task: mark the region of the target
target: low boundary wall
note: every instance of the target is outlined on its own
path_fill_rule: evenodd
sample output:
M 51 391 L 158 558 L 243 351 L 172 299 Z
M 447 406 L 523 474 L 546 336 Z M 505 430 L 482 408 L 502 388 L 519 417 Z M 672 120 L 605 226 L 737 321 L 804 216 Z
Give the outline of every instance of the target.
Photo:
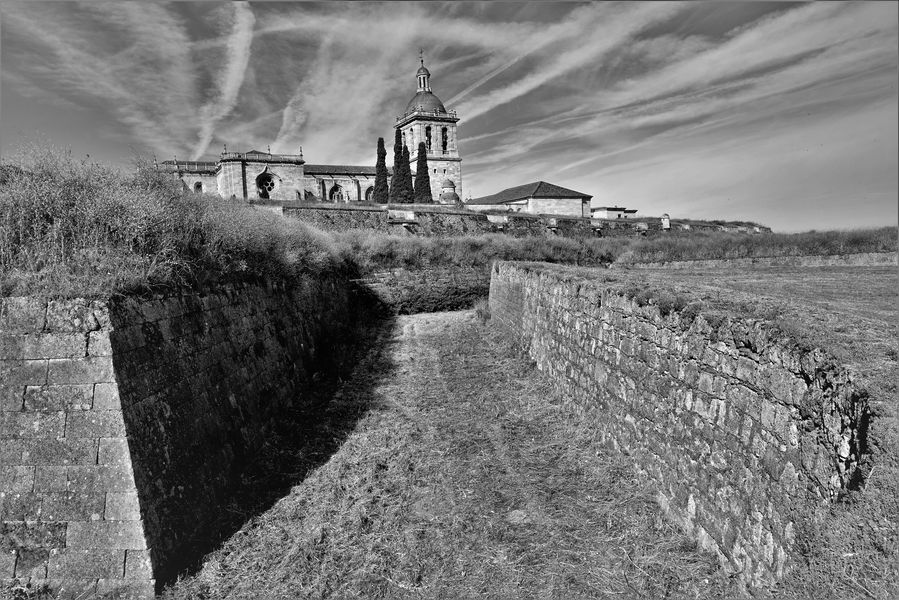
M 854 386 L 853 375 L 819 350 L 802 350 L 765 322 L 737 317 L 719 321 L 684 309 L 663 315 L 655 305 L 641 306 L 627 297 L 619 281 L 541 264 L 504 262 L 494 264 L 489 299 L 492 323 L 509 334 L 554 382 L 563 397 L 596 426 L 599 442 L 631 455 L 640 472 L 657 483 L 658 499 L 666 513 L 749 586 L 761 586 L 783 576 L 804 540 L 796 538 L 837 498 L 860 483 L 860 462 L 864 459 L 868 413 L 867 398 Z
M 436 205 L 356 205 L 291 203 L 282 205 L 283 216 L 301 220 L 321 229 L 329 231 L 367 230 L 396 235 L 447 236 L 478 235 L 488 233 L 501 233 L 515 237 L 547 236 L 586 237 L 614 235 L 619 236 L 637 235 L 660 232 L 661 221 L 650 226 L 646 223 L 603 222 L 586 218 L 544 216 L 518 213 L 500 214 L 488 214 L 462 210 Z

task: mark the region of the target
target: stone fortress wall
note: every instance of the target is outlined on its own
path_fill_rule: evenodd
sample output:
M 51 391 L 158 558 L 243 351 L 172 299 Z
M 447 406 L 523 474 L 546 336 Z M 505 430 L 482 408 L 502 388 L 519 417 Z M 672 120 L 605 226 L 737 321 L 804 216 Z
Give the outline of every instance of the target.
M 111 325 L 108 309 L 104 303 L 83 301 L 51 301 L 28 298 L 0 298 L 0 479 L 0 582 L 16 577 L 20 582 L 51 583 L 77 595 L 127 590 L 142 598 L 152 594 L 153 577 L 131 460 L 131 452 L 112 358 Z
M 423 204 L 417 205 L 350 205 L 307 203 L 288 203 L 281 205 L 284 216 L 304 221 L 318 228 L 328 231 L 366 230 L 396 235 L 443 236 L 477 235 L 489 233 L 501 233 L 517 237 L 548 236 L 587 237 L 612 235 L 621 236 L 651 235 L 662 232 L 660 220 L 623 223 L 598 219 L 534 215 L 517 213 L 503 214 L 488 214 Z
M 629 454 L 644 474 L 658 485 L 658 500 L 669 516 L 749 586 L 760 586 L 781 577 L 789 567 L 804 533 L 815 526 L 815 514 L 856 484 L 867 424 L 867 401 L 850 374 L 819 350 L 803 351 L 764 322 L 738 317 L 729 321 L 726 331 L 712 326 L 701 314 L 685 329 L 677 313 L 662 316 L 657 306 L 640 306 L 624 294 L 619 284 L 543 264 L 496 263 L 493 268 L 489 300 L 492 322 L 511 335 L 555 384 L 563 397 L 596 426 L 599 442 Z
M 116 591 L 126 597 L 151 598 L 155 585 L 170 580 L 203 545 L 243 466 L 263 444 L 268 426 L 296 401 L 308 398 L 314 377 L 342 370 L 357 327 L 369 320 L 370 300 L 347 282 L 330 277 L 310 278 L 289 289 L 272 285 L 227 285 L 208 293 L 101 301 L 7 298 L 0 300 L 0 455 L 0 583 L 13 579 L 77 596 Z

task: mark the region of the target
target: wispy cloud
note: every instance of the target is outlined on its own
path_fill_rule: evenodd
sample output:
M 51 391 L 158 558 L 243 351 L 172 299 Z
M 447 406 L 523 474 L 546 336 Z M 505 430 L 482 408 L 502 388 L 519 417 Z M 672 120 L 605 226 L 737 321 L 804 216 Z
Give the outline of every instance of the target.
M 3 132 L 19 115 L 52 116 L 77 134 L 168 155 L 214 158 L 214 144 L 296 153 L 300 145 L 313 163 L 372 164 L 376 137 L 391 137 L 395 118 L 414 93 L 418 47 L 424 47 L 434 92 L 460 115 L 460 145 L 464 160 L 463 195 L 482 195 L 538 178 L 584 190 L 599 199 L 638 203 L 641 211 L 715 215 L 723 210 L 748 211 L 747 194 L 779 199 L 789 189 L 794 202 L 835 202 L 831 189 L 849 193 L 831 174 L 853 182 L 866 202 L 883 207 L 899 171 L 895 135 L 883 133 L 899 89 L 899 12 L 895 3 L 720 4 L 694 3 L 188 3 L 2 3 Z M 857 155 L 875 167 L 855 166 Z M 7 97 L 30 99 L 8 105 Z M 810 174 L 822 170 L 821 185 Z M 77 107 L 80 117 L 65 119 Z M 895 219 L 895 197 L 888 212 Z M 818 140 L 806 149 L 801 140 Z
M 218 78 L 218 97 L 200 109 L 200 123 L 199 140 L 193 151 L 192 160 L 196 160 L 203 156 L 208 148 L 218 123 L 234 109 L 250 57 L 250 51 L 253 38 L 254 14 L 248 2 L 233 2 L 233 27 L 227 42 L 227 61 Z

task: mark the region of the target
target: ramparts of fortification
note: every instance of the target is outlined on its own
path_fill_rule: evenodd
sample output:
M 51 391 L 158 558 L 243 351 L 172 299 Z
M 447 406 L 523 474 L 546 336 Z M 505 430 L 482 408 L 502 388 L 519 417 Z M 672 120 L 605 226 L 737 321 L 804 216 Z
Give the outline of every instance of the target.
M 724 566 L 752 588 L 780 579 L 796 558 L 804 533 L 819 525 L 830 504 L 858 483 L 865 458 L 868 403 L 853 374 L 819 349 L 802 349 L 764 321 L 736 316 L 722 320 L 695 314 L 695 304 L 663 315 L 655 305 L 639 306 L 612 277 L 530 263 L 495 263 L 490 286 L 490 309 L 493 323 L 512 336 L 554 383 L 562 396 L 596 426 L 598 441 L 632 456 L 641 473 L 657 483 L 658 499 L 667 514 L 706 548 L 716 553 Z
M 283 204 L 282 211 L 285 216 L 302 220 L 320 229 L 331 231 L 365 230 L 394 235 L 445 236 L 479 235 L 489 233 L 500 233 L 516 237 L 550 236 L 589 237 L 600 235 L 640 235 L 650 231 L 660 230 L 661 222 L 654 226 L 625 223 L 610 223 L 584 218 L 551 217 L 517 213 L 509 214 L 488 214 L 424 205 L 402 205 L 378 206 L 303 204 Z
M 121 298 L 105 301 L 0 298 L 0 528 L 0 583 L 39 588 L 47 584 L 54 593 L 82 597 L 114 591 L 121 597 L 151 598 L 156 584 L 171 580 L 203 548 L 242 468 L 261 447 L 272 424 L 291 406 L 308 400 L 315 378 L 342 370 L 355 329 L 367 318 L 366 301 L 345 281 L 327 276 L 302 280 L 292 286 L 231 284 L 203 294 L 187 293 L 150 298 Z

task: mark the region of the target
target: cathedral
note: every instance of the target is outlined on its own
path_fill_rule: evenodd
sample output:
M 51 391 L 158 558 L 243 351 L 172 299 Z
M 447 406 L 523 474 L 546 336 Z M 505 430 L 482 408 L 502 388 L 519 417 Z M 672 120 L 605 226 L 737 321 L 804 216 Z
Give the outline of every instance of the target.
M 216 193 L 223 197 L 249 201 L 350 203 L 372 201 L 375 173 L 375 166 L 306 164 L 301 150 L 297 155 L 271 153 L 252 150 L 245 153 L 224 151 L 218 161 L 166 161 L 161 165 L 179 178 L 186 189 L 196 192 Z M 425 142 L 432 197 L 435 202 L 450 204 L 458 202 L 461 195 L 461 162 L 457 142 L 457 124 L 459 120 L 455 111 L 448 111 L 431 89 L 429 72 L 421 58 L 421 65 L 416 74 L 418 90 L 408 103 L 402 116 L 396 118 L 395 126 L 410 152 L 410 168 L 415 176 L 419 142 Z M 391 140 L 386 140 L 385 145 L 390 148 Z

